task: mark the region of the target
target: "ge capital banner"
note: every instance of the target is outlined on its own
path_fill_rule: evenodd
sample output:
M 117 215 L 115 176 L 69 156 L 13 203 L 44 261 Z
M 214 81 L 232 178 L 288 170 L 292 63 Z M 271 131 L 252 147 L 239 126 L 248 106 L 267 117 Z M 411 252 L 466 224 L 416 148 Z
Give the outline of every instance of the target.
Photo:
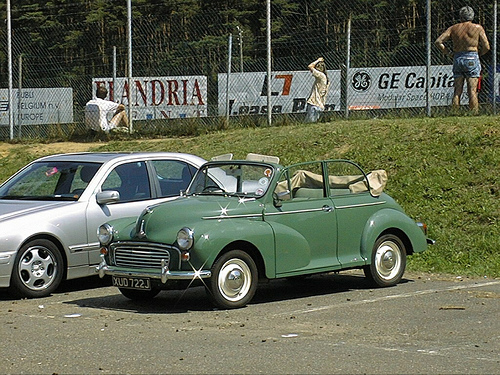
M 229 90 L 227 86 L 227 73 L 218 73 L 218 90 L 219 94 L 218 111 L 220 116 L 226 115 L 227 91 L 229 91 L 229 115 L 267 114 L 267 72 L 249 72 L 247 73 L 231 73 L 229 80 Z M 309 71 L 280 71 L 272 72 L 270 81 L 272 113 L 305 113 L 307 100 L 315 79 Z M 326 72 L 331 83 L 329 89 L 326 100 L 325 111 L 340 111 L 340 71 L 329 71 Z
M 133 119 L 144 120 L 172 118 L 203 117 L 207 116 L 207 76 L 174 76 L 170 77 L 134 77 L 129 99 L 128 81 L 126 77 L 116 78 L 115 85 L 112 78 L 93 78 L 93 98 L 98 86 L 104 86 L 108 91 L 108 100 L 124 104 L 125 106 L 132 105 L 133 111 Z
M 73 123 L 73 92 L 72 88 L 25 88 L 21 89 L 13 89 L 13 110 L 14 125 L 18 126 L 23 125 L 37 125 L 50 124 Z M 8 89 L 0 89 L 0 125 L 9 125 L 9 106 Z
M 411 66 L 409 67 L 356 68 L 349 69 L 348 79 L 348 97 L 349 109 L 353 110 L 360 109 L 370 109 L 420 107 L 426 107 L 426 66 Z M 451 64 L 444 66 L 430 66 L 430 105 L 435 106 L 446 106 L 451 105 L 454 89 L 453 90 L 454 81 Z M 464 103 L 469 100 L 465 92 L 460 99 Z

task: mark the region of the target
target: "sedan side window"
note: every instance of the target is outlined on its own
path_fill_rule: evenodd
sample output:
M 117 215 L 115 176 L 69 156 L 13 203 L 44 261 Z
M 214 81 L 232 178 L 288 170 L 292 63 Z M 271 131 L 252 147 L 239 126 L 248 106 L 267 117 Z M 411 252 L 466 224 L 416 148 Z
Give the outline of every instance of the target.
M 102 190 L 117 190 L 120 194 L 120 202 L 124 202 L 148 199 L 151 199 L 151 192 L 149 179 L 147 169 L 145 162 L 133 162 L 117 166 L 107 177 L 102 186 Z
M 172 160 L 156 160 L 151 163 L 154 167 L 158 181 L 160 190 L 159 197 L 171 197 L 180 195 L 180 191 L 186 190 L 196 170 L 194 167 L 184 162 Z
M 73 179 L 71 187 L 71 193 L 76 197 L 81 195 L 96 173 L 99 168 L 99 165 L 87 163 L 87 164 L 78 165 L 78 169 Z

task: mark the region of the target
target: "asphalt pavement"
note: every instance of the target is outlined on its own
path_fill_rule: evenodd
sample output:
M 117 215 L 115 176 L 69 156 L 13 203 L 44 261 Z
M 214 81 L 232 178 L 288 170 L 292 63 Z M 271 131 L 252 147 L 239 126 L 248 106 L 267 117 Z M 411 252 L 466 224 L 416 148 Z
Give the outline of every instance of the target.
M 162 292 L 154 300 L 139 303 L 128 300 L 106 280 L 91 278 L 66 282 L 54 295 L 43 299 L 16 300 L 0 290 L 0 322 L 2 342 L 1 347 L 0 373 L 31 374 L 263 374 L 433 374 L 500 374 L 500 279 L 473 279 L 408 273 L 399 285 L 389 288 L 370 288 L 359 272 L 349 272 L 310 277 L 304 280 L 280 280 L 261 285 L 252 303 L 245 308 L 234 310 L 218 310 L 212 306 L 202 286 L 183 291 Z

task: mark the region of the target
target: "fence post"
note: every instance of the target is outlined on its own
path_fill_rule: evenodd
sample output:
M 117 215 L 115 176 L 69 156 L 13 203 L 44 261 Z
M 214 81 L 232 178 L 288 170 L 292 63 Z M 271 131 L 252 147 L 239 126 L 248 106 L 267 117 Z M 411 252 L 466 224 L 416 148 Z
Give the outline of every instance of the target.
M 109 98 L 114 101 L 114 95 L 116 88 L 117 69 L 117 63 L 116 46 L 113 46 L 113 77 L 112 75 L 113 81 L 113 99 Z
M 21 103 L 22 82 L 22 69 L 23 61 L 22 54 L 19 55 L 18 66 L 18 114 L 17 112 L 18 119 L 17 123 L 18 127 L 18 138 L 21 138 L 21 121 L 22 123 L 21 116 L 21 107 L 22 101 Z
M 238 26 L 236 26 L 238 30 L 239 36 L 239 43 L 240 61 L 240 71 L 242 74 L 244 70 L 243 65 L 243 46 L 242 31 L 240 27 Z
M 132 17 L 131 4 L 131 0 L 127 0 L 127 6 L 128 28 L 128 69 L 128 99 L 129 103 L 128 107 L 129 127 L 129 133 L 133 133 L 133 123 L 132 100 L 132 76 L 133 78 L 132 71 Z
M 344 81 L 345 85 L 344 87 L 345 97 L 344 95 L 345 101 L 345 118 L 347 119 L 349 116 L 349 94 L 348 96 L 349 88 L 349 81 L 348 83 L 350 68 L 350 60 L 351 38 L 351 20 L 352 18 L 350 13 L 349 15 L 347 29 L 347 41 L 346 56 L 345 73 L 345 77 Z
M 230 125 L 229 124 L 229 118 L 230 114 L 229 105 L 229 84 L 232 66 L 232 34 L 229 34 L 228 47 L 228 56 L 227 69 L 226 90 L 226 126 Z
M 426 13 L 427 18 L 426 23 L 426 44 L 427 52 L 426 73 L 426 108 L 427 116 L 430 117 L 431 115 L 431 99 L 430 90 L 431 68 L 431 0 L 427 0 L 426 5 L 427 10 Z
M 12 67 L 12 40 L 11 17 L 11 11 L 10 0 L 7 0 L 6 4 L 7 10 L 7 33 L 8 55 L 8 96 L 9 116 L 10 140 L 12 140 L 14 136 L 13 133 L 13 128 L 14 124 L 13 117 L 13 90 Z
M 271 109 L 271 0 L 267 0 L 266 13 L 267 42 L 267 118 L 268 126 L 271 126 L 272 122 Z
M 493 28 L 493 39 L 492 43 L 493 47 L 492 55 L 493 53 L 492 62 L 493 86 L 492 90 L 493 106 L 493 114 L 496 114 L 496 106 L 498 86 L 497 64 L 497 9 L 498 11 L 497 4 L 497 0 L 495 0 L 494 2 L 493 23 L 494 21 Z

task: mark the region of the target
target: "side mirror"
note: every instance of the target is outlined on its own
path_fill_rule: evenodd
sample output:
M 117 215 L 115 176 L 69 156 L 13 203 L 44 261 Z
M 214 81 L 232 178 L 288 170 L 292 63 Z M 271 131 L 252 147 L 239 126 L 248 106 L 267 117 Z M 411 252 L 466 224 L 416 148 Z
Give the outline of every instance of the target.
M 120 195 L 118 191 L 110 190 L 111 191 L 106 191 L 100 192 L 96 194 L 96 200 L 99 205 L 104 205 L 112 203 L 115 203 L 120 201 Z

